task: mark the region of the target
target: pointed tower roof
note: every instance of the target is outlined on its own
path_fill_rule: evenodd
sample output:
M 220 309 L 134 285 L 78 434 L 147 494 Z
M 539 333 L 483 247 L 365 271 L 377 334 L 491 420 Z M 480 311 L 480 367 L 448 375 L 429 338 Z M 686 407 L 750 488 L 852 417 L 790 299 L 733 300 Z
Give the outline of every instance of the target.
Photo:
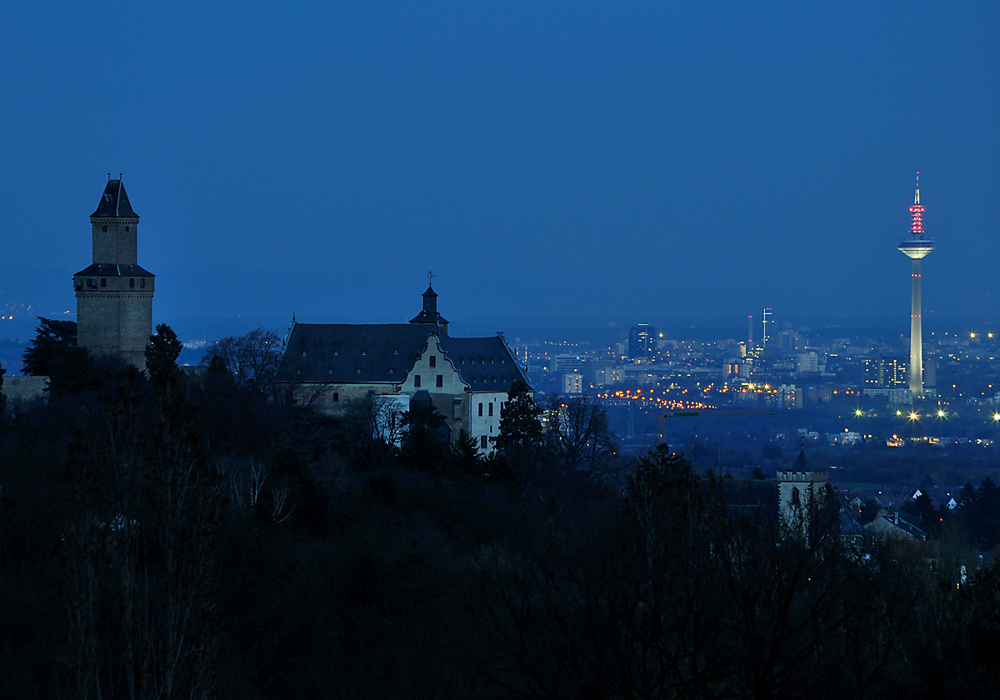
M 138 218 L 138 216 L 132 209 L 121 179 L 114 180 L 109 178 L 107 185 L 97 208 L 91 217 L 110 218 L 119 217 Z
M 800 452 L 792 467 L 792 471 L 807 471 L 808 469 L 805 456 L 804 455 L 804 445 L 800 447 Z
M 437 295 L 430 284 L 423 294 L 423 307 L 421 311 L 417 316 L 410 320 L 410 324 L 433 324 L 443 326 L 446 332 L 448 322 L 437 310 Z

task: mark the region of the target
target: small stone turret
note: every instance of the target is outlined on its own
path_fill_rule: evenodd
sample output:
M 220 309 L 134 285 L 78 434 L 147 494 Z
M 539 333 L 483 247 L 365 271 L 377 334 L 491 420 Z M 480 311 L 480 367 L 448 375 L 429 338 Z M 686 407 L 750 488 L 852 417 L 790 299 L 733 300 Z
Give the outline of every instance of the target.
M 92 265 L 74 274 L 74 288 L 77 301 L 78 344 L 99 356 L 119 357 L 140 368 L 145 366 L 144 350 L 152 332 L 152 303 L 154 275 L 137 265 L 137 230 L 139 217 L 132 208 L 121 179 L 113 180 L 109 179 L 97 208 L 91 216 L 92 234 Z

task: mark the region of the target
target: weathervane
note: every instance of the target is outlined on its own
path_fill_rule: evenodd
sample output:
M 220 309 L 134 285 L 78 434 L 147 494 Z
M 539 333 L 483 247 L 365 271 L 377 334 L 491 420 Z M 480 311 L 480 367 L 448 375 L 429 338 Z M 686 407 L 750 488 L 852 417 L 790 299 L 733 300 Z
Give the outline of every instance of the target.
M 429 271 L 427 277 L 428 275 L 429 286 L 432 286 L 432 281 L 435 276 L 437 276 L 432 272 L 434 271 Z

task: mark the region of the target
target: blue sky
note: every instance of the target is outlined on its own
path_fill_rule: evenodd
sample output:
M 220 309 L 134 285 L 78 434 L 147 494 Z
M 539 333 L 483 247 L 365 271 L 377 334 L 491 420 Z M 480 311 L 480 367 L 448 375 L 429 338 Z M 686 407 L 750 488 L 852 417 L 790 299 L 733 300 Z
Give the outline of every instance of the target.
M 747 315 L 768 304 L 780 318 L 898 318 L 901 332 L 908 326 L 909 262 L 895 248 L 907 229 L 915 171 L 920 170 L 926 227 L 938 248 L 923 264 L 927 318 L 997 318 L 1000 89 L 999 3 L 227 3 L 34 3 L 8 4 L 0 28 L 0 143 L 4 242 L 0 303 L 28 302 L 44 314 L 75 310 L 70 275 L 90 263 L 90 219 L 109 172 L 123 173 L 130 200 L 140 216 L 139 262 L 158 275 L 153 317 L 195 331 L 212 319 L 288 319 L 316 322 L 395 322 L 413 316 L 431 269 L 443 314 L 459 324 L 566 321 L 633 323 L 705 318 L 743 329 Z

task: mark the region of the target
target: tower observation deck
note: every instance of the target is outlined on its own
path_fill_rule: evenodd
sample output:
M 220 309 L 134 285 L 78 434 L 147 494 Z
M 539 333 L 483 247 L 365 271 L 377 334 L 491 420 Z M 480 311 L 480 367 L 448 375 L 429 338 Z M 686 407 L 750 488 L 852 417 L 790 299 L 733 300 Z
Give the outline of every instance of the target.
M 901 240 L 898 249 L 912 260 L 911 293 L 911 325 L 910 344 L 909 389 L 914 399 L 923 395 L 922 328 L 921 284 L 921 260 L 934 250 L 933 239 L 925 238 L 922 219 L 925 208 L 920 202 L 919 177 L 918 171 L 913 205 L 909 209 L 911 217 L 910 236 Z

